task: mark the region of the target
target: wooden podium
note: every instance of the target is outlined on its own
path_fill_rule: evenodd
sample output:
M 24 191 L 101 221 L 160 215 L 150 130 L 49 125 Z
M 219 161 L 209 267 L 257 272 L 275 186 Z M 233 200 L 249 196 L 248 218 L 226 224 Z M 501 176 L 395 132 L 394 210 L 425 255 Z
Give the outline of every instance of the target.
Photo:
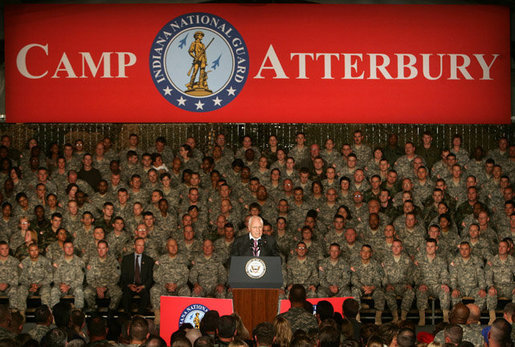
M 234 310 L 242 319 L 246 328 L 252 333 L 252 331 L 257 324 L 267 321 L 272 322 L 274 318 L 278 313 L 278 301 L 279 289 L 260 289 L 238 288 L 232 289 L 233 295 L 233 304 Z
M 279 289 L 282 285 L 282 280 L 281 261 L 280 257 L 251 257 L 235 256 L 231 258 L 231 264 L 229 274 L 229 285 L 232 287 L 234 311 L 239 314 L 250 333 L 258 323 L 266 321 L 271 322 L 278 313 L 278 309 Z M 264 274 L 256 276 L 252 272 L 258 272 L 262 270 L 256 270 L 260 267 L 264 268 Z

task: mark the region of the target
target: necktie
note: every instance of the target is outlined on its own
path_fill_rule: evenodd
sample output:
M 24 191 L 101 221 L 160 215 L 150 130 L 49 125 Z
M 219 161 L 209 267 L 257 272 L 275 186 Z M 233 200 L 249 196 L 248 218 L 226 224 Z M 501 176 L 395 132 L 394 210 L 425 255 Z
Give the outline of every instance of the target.
M 139 259 L 140 255 L 136 255 L 135 267 L 134 276 L 134 280 L 135 284 L 141 284 L 141 279 L 140 266 Z
M 258 256 L 259 247 L 258 246 L 258 240 L 254 239 L 253 242 L 253 256 Z

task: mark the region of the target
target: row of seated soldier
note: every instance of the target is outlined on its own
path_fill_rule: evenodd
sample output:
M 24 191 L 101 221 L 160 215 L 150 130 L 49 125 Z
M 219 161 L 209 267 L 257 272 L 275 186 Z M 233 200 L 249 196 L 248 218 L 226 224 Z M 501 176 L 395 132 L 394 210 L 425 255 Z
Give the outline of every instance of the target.
M 497 148 L 486 151 L 477 146 L 471 156 L 463 147 L 461 135 L 454 136 L 448 148 L 436 149 L 430 132 L 423 133 L 420 141 L 406 143 L 402 151 L 395 134 L 389 137 L 387 145 L 373 149 L 365 143 L 362 131 L 353 132 L 352 144 L 342 144 L 341 151 L 336 150 L 333 139 L 327 139 L 322 150 L 319 144 L 307 145 L 304 133 L 296 134 L 296 144 L 287 151 L 273 135 L 264 149 L 254 146 L 249 135 L 243 138 L 241 147 L 233 152 L 222 133 L 216 136 L 215 144 L 202 153 L 191 136 L 175 151 L 168 146 L 165 138 L 159 137 L 151 149 L 141 149 L 138 135 L 130 134 L 127 146 L 116 152 L 110 137 L 87 147 L 81 139 L 62 147 L 53 143 L 46 154 L 33 138 L 23 152 L 12 147 L 9 135 L 2 136 L 0 151 L 1 208 L 0 231 L 0 293 L 8 297 L 11 308 L 25 313 L 28 296 L 40 295 L 43 304 L 54 305 L 64 296 L 73 294 L 76 307 L 97 310 L 97 299 L 109 299 L 109 309 L 131 310 L 134 296 L 139 296 L 137 308 L 140 313 L 151 306 L 158 322 L 161 295 L 231 297 L 231 289 L 227 284 L 227 270 L 234 240 L 249 233 L 253 225 L 274 240 L 282 260 L 284 282 L 280 293 L 285 298 L 294 284 L 302 284 L 309 297 L 351 296 L 359 300 L 372 297 L 378 325 L 387 307 L 395 321 L 405 319 L 414 301 L 420 314 L 419 324 L 424 325 L 429 298 L 438 298 L 446 322 L 451 305 L 468 296 L 494 320 L 499 297 L 512 302 L 515 297 L 515 263 L 513 259 L 515 230 L 515 218 L 512 182 L 515 178 L 515 147 L 504 137 L 499 139 Z M 90 154 L 84 147 L 95 148 Z

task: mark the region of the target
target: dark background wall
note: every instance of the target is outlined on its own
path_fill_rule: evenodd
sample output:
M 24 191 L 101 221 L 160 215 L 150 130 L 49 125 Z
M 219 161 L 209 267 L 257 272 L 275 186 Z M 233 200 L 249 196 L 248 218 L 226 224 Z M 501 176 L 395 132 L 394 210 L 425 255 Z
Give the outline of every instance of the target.
M 432 132 L 435 144 L 440 148 L 449 147 L 452 135 L 461 134 L 464 140 L 464 147 L 470 152 L 477 146 L 481 146 L 485 149 L 496 148 L 498 138 L 506 135 L 512 144 L 515 140 L 513 123 L 509 125 L 448 125 L 374 124 L 260 124 L 253 123 L 229 124 L 214 123 L 164 124 L 103 124 L 99 123 L 81 124 L 12 124 L 2 123 L 0 127 L 0 134 L 8 134 L 12 136 L 14 146 L 19 149 L 24 149 L 30 137 L 36 138 L 44 150 L 53 142 L 61 144 L 83 138 L 86 145 L 86 150 L 93 151 L 95 144 L 108 135 L 118 148 L 127 144 L 129 134 L 135 133 L 140 136 L 142 148 L 152 147 L 157 136 L 164 136 L 173 149 L 177 149 L 188 136 L 194 136 L 200 149 L 207 150 L 213 145 L 216 134 L 220 132 L 226 135 L 228 143 L 235 149 L 240 146 L 241 138 L 245 135 L 250 135 L 256 145 L 263 148 L 271 134 L 276 135 L 282 147 L 289 149 L 294 145 L 295 134 L 300 131 L 305 132 L 308 144 L 319 143 L 322 147 L 327 138 L 333 138 L 338 149 L 345 143 L 351 143 L 353 130 L 361 129 L 365 136 L 365 141 L 374 147 L 385 145 L 389 134 L 394 133 L 399 134 L 399 143 L 403 144 L 407 141 L 412 141 L 417 145 L 423 132 L 427 130 Z

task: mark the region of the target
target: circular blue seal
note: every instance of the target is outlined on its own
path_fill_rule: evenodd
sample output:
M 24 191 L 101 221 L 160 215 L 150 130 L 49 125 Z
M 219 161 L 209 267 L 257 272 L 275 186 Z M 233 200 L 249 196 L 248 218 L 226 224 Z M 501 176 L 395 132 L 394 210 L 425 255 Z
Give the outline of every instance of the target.
M 159 92 L 168 102 L 181 109 L 194 112 L 209 112 L 223 107 L 235 99 L 242 89 L 247 79 L 249 68 L 249 54 L 245 43 L 241 35 L 232 25 L 222 18 L 208 13 L 190 13 L 178 17 L 170 21 L 160 30 L 152 43 L 149 62 L 151 76 L 154 83 Z
M 201 304 L 194 304 L 187 306 L 181 314 L 179 320 L 179 327 L 184 323 L 191 323 L 194 328 L 199 329 L 199 325 L 204 315 L 209 309 L 205 306 Z

